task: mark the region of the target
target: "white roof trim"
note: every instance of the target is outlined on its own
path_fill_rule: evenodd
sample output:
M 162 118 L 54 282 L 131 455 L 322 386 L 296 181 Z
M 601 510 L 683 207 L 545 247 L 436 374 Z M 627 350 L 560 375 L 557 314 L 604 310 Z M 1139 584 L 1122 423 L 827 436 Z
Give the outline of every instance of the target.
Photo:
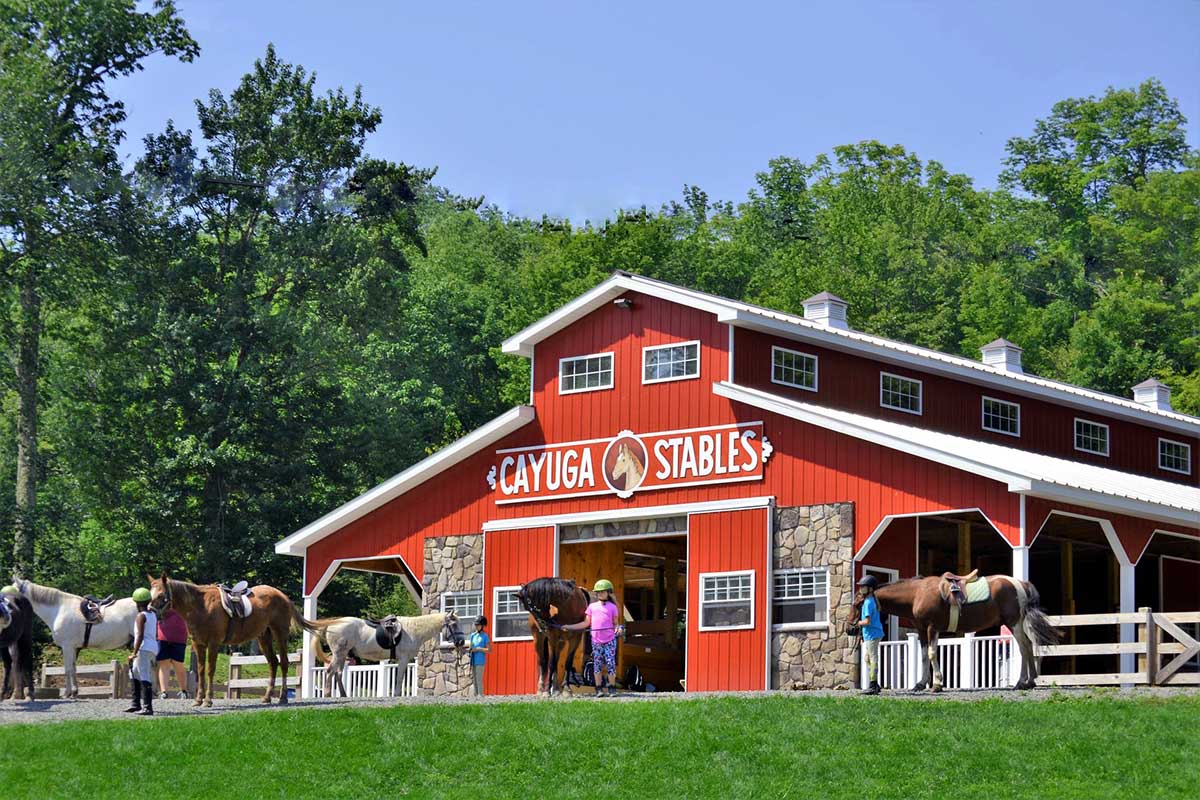
M 616 273 L 598 286 L 503 342 L 503 352 L 532 357 L 534 345 L 628 291 L 634 291 L 713 313 L 721 322 L 821 345 L 1013 392 L 1176 431 L 1191 436 L 1200 436 L 1200 419 L 1176 412 L 1153 409 L 1132 400 L 1027 374 L 1002 371 L 978 361 L 872 335 L 851 329 L 832 328 L 801 317 L 705 293 L 637 275 Z
M 320 518 L 314 522 L 275 544 L 275 553 L 284 555 L 303 556 L 307 547 L 396 498 L 430 478 L 517 430 L 536 418 L 533 406 L 517 406 L 467 435 Z
M 729 400 L 742 403 L 1005 483 L 1010 491 L 1190 527 L 1200 527 L 1200 488 L 1183 485 L 995 444 L 804 403 L 727 382 L 714 383 L 714 393 Z

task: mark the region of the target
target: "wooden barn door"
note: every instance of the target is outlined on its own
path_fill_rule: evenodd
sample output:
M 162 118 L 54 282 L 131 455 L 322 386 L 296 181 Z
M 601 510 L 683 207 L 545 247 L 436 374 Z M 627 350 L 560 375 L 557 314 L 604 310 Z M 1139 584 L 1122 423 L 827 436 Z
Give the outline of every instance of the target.
M 769 626 L 767 555 L 770 509 L 759 508 L 734 511 L 694 514 L 689 517 L 686 671 L 686 690 L 693 691 L 763 690 L 767 688 L 767 647 Z M 751 581 L 749 614 L 743 602 L 709 604 L 709 619 L 703 623 L 702 590 L 706 582 L 716 596 L 743 595 L 747 578 Z M 711 627 L 712 623 L 731 625 L 726 629 Z
M 555 529 L 547 527 L 485 532 L 483 609 L 489 620 L 488 632 L 493 641 L 484 672 L 485 695 L 534 694 L 537 687 L 537 666 L 532 640 L 528 635 L 527 616 L 524 612 L 505 615 L 505 601 L 509 598 L 508 587 L 516 587 L 538 577 L 554 576 Z

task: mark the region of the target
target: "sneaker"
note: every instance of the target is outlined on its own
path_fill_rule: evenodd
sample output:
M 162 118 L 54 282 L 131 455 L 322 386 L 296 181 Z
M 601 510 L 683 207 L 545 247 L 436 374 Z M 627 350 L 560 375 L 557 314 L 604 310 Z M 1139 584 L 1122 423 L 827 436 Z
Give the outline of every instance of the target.
M 160 691 L 159 699 L 164 700 L 168 699 L 168 693 L 165 691 L 161 692 Z
M 186 690 L 181 690 L 178 694 L 178 699 L 189 699 L 189 696 Z

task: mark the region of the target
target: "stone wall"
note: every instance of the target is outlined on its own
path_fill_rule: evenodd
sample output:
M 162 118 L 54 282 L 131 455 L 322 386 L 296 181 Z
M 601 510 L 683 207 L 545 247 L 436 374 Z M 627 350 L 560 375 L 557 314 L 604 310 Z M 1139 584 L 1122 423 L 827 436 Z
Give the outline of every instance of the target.
M 851 641 L 845 630 L 853 599 L 853 505 L 849 503 L 775 508 L 772 568 L 777 569 L 828 567 L 829 610 L 830 624 L 820 629 L 772 633 L 773 687 L 782 689 L 850 688 L 857 684 L 858 673 L 857 650 L 851 652 Z
M 441 611 L 442 593 L 473 590 L 482 592 L 484 583 L 483 566 L 484 534 L 463 535 L 429 538 L 425 540 L 422 609 L 425 614 Z M 417 656 L 417 676 L 421 694 L 443 696 L 471 696 L 472 682 L 467 656 L 450 648 L 440 647 L 436 638 L 422 647 Z M 461 622 L 463 631 L 468 635 L 472 631 L 471 620 L 466 620 Z

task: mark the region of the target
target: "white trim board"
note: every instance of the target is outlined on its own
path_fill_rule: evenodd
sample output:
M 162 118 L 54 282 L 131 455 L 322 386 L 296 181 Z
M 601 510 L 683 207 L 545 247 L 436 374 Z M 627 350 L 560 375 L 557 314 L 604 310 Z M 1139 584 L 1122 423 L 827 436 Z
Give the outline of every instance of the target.
M 314 522 L 276 543 L 275 552 L 282 555 L 303 556 L 307 547 L 348 524 L 379 508 L 437 474 L 491 445 L 532 421 L 536 417 L 533 406 L 517 406 L 448 446 L 318 519 Z
M 483 532 L 593 522 L 605 522 L 700 513 L 768 507 L 774 501 L 772 496 L 763 496 L 696 503 L 626 508 L 603 511 L 582 512 L 487 521 L 482 527 Z

